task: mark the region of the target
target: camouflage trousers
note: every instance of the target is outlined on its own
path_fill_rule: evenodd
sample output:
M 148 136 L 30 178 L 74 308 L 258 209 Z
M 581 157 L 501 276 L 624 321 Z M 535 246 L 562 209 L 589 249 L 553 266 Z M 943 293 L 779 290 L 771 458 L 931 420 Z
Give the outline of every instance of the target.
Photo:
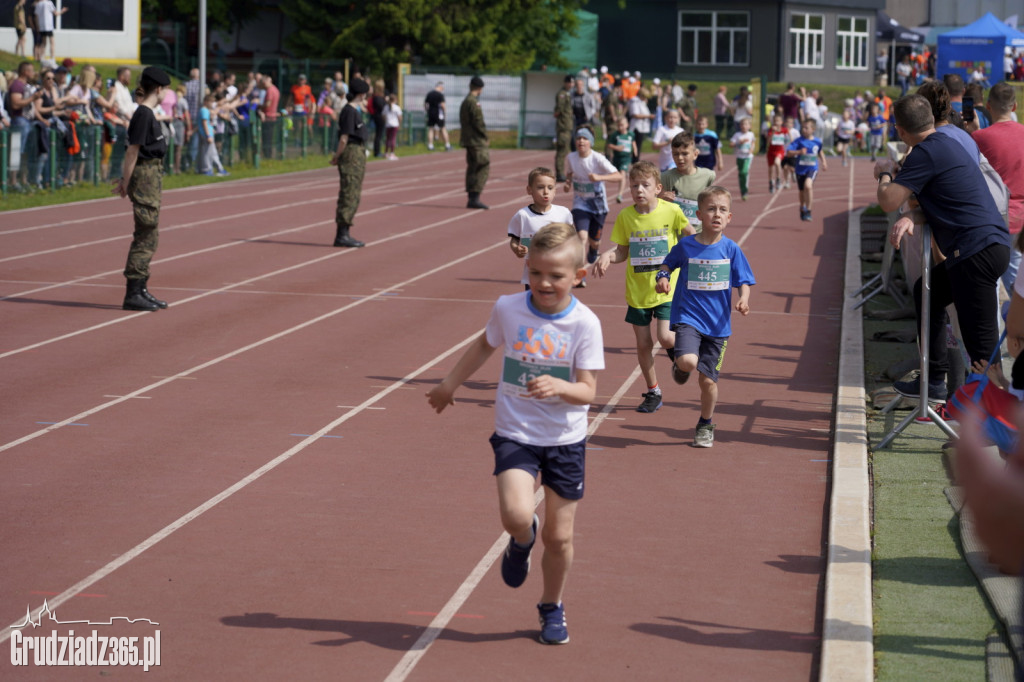
M 567 157 L 571 150 L 573 133 L 571 130 L 557 131 L 556 143 L 555 166 L 556 179 L 563 179 L 566 177 L 565 170 L 565 162 Z
M 336 212 L 336 224 L 352 226 L 360 201 L 362 184 L 365 172 L 366 163 L 365 148 L 360 144 L 347 144 L 337 165 L 339 176 L 339 188 Z
M 126 279 L 146 279 L 150 276 L 149 265 L 158 245 L 158 226 L 161 203 L 162 183 L 162 161 L 158 159 L 139 159 L 128 183 L 127 194 L 133 205 L 134 229 L 133 238 L 128 255 L 124 275 Z
M 482 193 L 488 178 L 490 161 L 488 147 L 473 146 L 471 147 L 466 147 L 466 160 L 467 164 L 466 175 L 466 191 L 469 193 Z

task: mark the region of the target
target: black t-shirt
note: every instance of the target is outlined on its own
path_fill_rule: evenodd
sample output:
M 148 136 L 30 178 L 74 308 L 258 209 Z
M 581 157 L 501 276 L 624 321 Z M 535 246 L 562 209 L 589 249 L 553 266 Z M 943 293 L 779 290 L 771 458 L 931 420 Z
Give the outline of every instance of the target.
M 587 120 L 585 102 L 586 93 L 579 93 L 574 90 L 571 96 L 574 119 L 574 123 L 578 126 L 586 122 Z
M 443 93 L 437 90 L 433 90 L 425 96 L 425 102 L 428 108 L 428 114 L 435 117 L 439 114 L 441 103 L 445 102 L 445 97 Z
M 349 103 L 344 106 L 339 115 L 338 128 L 339 137 L 343 134 L 348 135 L 348 143 L 362 144 L 366 141 L 365 126 L 361 112 Z
M 167 150 L 167 142 L 163 134 L 162 127 L 156 119 L 153 110 L 144 105 L 139 105 L 131 118 L 127 133 L 127 145 L 139 145 L 139 159 L 163 159 Z

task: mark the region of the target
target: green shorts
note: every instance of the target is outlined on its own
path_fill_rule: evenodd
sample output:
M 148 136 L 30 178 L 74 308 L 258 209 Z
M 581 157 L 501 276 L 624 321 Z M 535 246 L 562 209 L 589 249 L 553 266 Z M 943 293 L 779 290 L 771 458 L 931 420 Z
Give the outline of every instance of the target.
M 625 321 L 633 325 L 646 327 L 650 325 L 653 319 L 664 320 L 670 320 L 671 304 L 667 302 L 651 308 L 636 308 L 628 306 Z

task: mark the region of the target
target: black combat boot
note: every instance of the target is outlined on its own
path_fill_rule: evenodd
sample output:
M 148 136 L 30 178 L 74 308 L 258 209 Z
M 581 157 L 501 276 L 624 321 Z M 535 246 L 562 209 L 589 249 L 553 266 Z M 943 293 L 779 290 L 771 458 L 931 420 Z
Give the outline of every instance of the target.
M 332 246 L 339 247 L 358 248 L 366 245 L 362 242 L 349 235 L 350 225 L 340 224 L 337 225 L 336 237 Z
M 480 201 L 480 192 L 469 192 L 468 197 L 467 208 L 476 209 L 489 209 L 489 207 Z
M 168 308 L 169 304 L 165 301 L 158 299 L 149 292 L 148 287 L 148 278 L 146 278 L 141 280 L 142 283 L 141 292 L 144 297 L 159 308 L 164 309 Z
M 122 306 L 123 310 L 140 311 L 157 311 L 159 307 L 143 295 L 144 285 L 143 280 L 135 279 L 127 279 L 126 294 Z

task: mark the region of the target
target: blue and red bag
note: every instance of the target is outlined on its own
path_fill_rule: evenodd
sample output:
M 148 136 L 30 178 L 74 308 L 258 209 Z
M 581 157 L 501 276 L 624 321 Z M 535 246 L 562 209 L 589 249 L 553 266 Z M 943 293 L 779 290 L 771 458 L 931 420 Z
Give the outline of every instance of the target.
M 967 377 L 963 385 L 958 388 L 947 404 L 947 408 L 951 416 L 961 422 L 971 412 L 981 411 L 982 420 L 982 432 L 985 438 L 992 442 L 1006 456 L 1016 451 L 1018 436 L 1016 422 L 1021 403 L 1014 395 L 992 383 L 986 374 L 977 374 L 972 372 Z M 1006 332 L 1004 331 L 989 362 L 990 367 L 998 356 Z

